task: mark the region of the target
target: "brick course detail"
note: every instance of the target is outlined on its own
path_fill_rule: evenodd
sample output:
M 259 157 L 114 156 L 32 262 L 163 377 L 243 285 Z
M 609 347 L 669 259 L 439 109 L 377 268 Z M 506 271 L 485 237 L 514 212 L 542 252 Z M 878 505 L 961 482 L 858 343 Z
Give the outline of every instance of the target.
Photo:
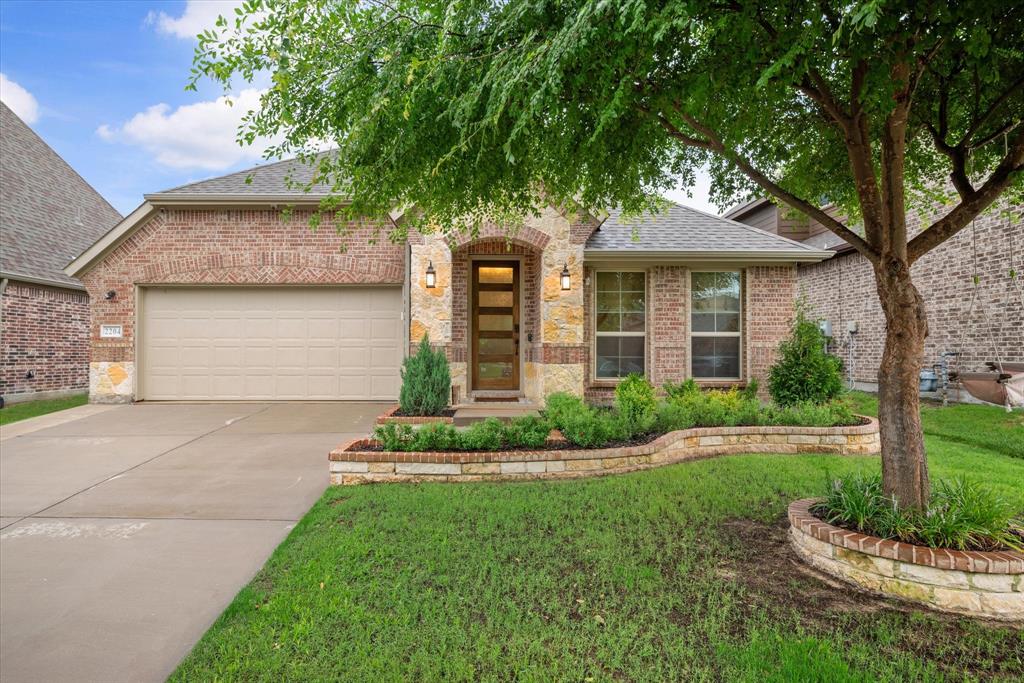
M 85 391 L 88 386 L 89 297 L 85 292 L 10 281 L 4 290 L 2 298 L 2 329 L 0 333 L 0 356 L 2 363 L 0 374 L 0 394 L 7 398 L 49 391 Z
M 1013 552 L 982 552 L 935 549 L 865 535 L 828 524 L 810 512 L 817 499 L 802 499 L 791 504 L 788 513 L 793 548 L 809 564 L 829 574 L 872 592 L 925 605 L 938 610 L 1009 621 L 1024 621 L 1024 554 Z

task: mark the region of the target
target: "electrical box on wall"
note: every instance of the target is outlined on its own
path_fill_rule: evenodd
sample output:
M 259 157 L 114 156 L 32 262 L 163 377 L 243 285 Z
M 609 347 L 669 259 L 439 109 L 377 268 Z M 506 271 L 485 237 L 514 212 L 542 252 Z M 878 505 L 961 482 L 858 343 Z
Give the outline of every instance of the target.
M 833 336 L 832 326 L 830 321 L 826 320 L 819 321 L 819 328 L 824 336 L 831 339 Z
M 849 321 L 847 324 L 847 332 L 850 334 L 854 334 L 858 332 L 858 321 Z

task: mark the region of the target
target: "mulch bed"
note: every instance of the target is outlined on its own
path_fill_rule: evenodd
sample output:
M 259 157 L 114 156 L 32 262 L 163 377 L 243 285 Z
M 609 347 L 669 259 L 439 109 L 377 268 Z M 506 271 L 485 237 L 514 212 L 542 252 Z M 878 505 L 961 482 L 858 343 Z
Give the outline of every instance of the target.
M 416 414 L 412 414 L 401 411 L 401 409 L 396 409 L 388 414 L 388 417 L 454 417 L 457 412 L 455 408 L 450 407 L 443 410 L 440 414 L 432 416 L 425 416 Z

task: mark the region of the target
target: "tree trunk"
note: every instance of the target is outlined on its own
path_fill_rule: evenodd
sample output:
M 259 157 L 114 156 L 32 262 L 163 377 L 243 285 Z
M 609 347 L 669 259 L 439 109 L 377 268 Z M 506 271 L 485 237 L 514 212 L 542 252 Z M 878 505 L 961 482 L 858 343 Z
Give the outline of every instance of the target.
M 919 374 L 924 352 L 924 342 L 928 332 L 924 303 L 910 276 L 910 270 L 905 258 L 884 254 L 875 268 L 876 287 L 886 320 L 886 339 L 878 374 L 879 396 L 879 416 L 882 458 L 883 490 L 886 495 L 894 498 L 900 507 L 925 508 L 930 496 L 930 487 L 919 408 Z

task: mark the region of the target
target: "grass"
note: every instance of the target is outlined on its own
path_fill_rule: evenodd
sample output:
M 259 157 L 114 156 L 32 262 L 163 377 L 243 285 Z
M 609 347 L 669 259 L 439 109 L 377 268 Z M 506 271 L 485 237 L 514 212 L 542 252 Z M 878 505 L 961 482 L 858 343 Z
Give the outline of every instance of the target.
M 88 395 L 82 394 L 74 396 L 26 402 L 9 405 L 0 410 L 0 426 L 30 418 L 47 414 L 86 404 L 88 400 Z
M 828 476 L 879 471 L 877 458 L 749 455 L 693 462 L 632 474 L 585 480 L 515 483 L 393 485 L 329 489 L 171 676 L 176 681 L 239 680 L 523 680 L 867 681 L 1017 679 L 1024 668 L 1024 632 L 985 623 L 908 610 L 823 582 L 790 563 L 783 515 L 790 500 L 819 493 Z M 975 422 L 946 426 L 957 438 L 927 434 L 932 475 L 939 478 L 965 475 L 987 483 L 1019 509 L 1024 509 L 1024 461 L 976 443 Z M 978 413 L 976 419 L 1006 430 L 1001 419 Z

